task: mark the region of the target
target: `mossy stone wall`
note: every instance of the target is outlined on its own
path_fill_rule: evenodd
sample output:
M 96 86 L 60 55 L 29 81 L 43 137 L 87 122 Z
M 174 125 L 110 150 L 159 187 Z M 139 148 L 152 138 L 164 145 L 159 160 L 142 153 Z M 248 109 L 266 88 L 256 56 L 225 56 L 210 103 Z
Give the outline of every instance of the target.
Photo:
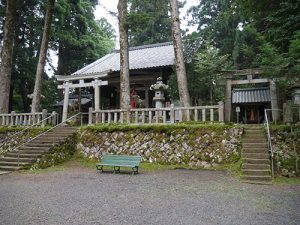
M 113 127 L 89 127 L 81 129 L 79 136 L 79 142 L 76 146 L 84 156 L 91 158 L 97 158 L 105 154 L 118 154 L 141 155 L 144 161 L 155 162 L 165 164 L 188 164 L 192 166 L 201 166 L 205 167 L 212 166 L 217 163 L 225 163 L 238 160 L 240 156 L 240 152 L 242 128 L 238 126 L 217 124 L 213 125 L 206 124 L 197 126 L 185 125 L 187 126 L 166 125 L 162 127 L 154 126 L 147 126 L 141 127 L 131 126 L 123 127 L 119 126 Z
M 292 126 L 282 125 L 280 126 L 272 126 L 271 128 L 272 144 L 275 155 L 276 168 L 276 172 L 285 176 L 296 176 L 296 164 L 297 156 L 299 162 L 300 148 L 300 126 Z M 297 163 L 300 164 L 300 162 Z

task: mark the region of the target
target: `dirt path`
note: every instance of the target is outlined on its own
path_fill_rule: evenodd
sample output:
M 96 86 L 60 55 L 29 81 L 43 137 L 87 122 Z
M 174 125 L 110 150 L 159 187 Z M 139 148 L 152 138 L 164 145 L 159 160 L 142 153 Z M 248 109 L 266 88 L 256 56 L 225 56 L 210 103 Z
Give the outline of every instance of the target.
M 59 225 L 66 224 L 179 224 L 196 224 L 205 225 L 226 224 L 230 225 L 239 224 L 270 224 L 274 225 L 291 224 L 300 224 L 300 185 L 286 185 L 260 186 L 241 183 L 224 172 L 216 171 L 203 171 L 175 170 L 151 172 L 145 172 L 136 176 L 105 173 L 96 174 L 94 170 L 70 165 L 67 169 L 60 171 L 50 171 L 36 174 L 30 173 L 17 173 L 0 176 L 0 224 L 6 225 L 15 224 L 55 224 Z

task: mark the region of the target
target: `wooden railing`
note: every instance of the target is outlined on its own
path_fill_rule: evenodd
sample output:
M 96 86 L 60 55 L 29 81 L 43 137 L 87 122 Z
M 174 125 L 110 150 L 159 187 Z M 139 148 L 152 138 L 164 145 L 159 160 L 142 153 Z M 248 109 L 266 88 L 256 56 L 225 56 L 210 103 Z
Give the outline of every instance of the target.
M 17 113 L 13 111 L 9 114 L 0 114 L 0 126 L 27 126 L 40 123 L 40 121 L 42 121 L 41 125 L 45 125 L 47 124 L 52 125 L 56 125 L 57 123 L 57 116 L 56 112 L 48 113 L 46 109 L 41 112 L 33 113 Z M 50 119 L 46 119 L 48 116 L 49 118 Z M 54 115 L 50 117 L 49 117 L 50 115 Z
M 219 105 L 205 106 L 181 107 L 159 108 L 143 108 L 124 110 L 119 109 L 111 110 L 104 110 L 94 111 L 91 107 L 89 110 L 89 124 L 102 123 L 121 123 L 148 124 L 169 123 L 173 123 L 187 121 L 204 121 L 202 122 L 211 121 L 215 121 L 224 122 L 224 107 L 223 102 L 219 102 Z

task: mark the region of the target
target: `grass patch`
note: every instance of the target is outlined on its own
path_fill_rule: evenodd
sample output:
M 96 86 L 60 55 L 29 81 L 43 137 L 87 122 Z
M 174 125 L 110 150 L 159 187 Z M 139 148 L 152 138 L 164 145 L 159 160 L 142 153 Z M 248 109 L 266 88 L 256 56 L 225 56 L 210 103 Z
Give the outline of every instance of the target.
M 278 177 L 274 178 L 273 183 L 273 184 L 278 185 L 287 185 L 296 184 L 300 184 L 300 178 L 298 177 L 290 178 L 284 177 L 280 176 L 282 177 Z
M 167 170 L 182 169 L 193 169 L 187 165 L 172 165 L 160 164 L 156 163 L 142 162 L 140 165 L 141 172 L 142 171 L 152 172 L 159 171 Z
M 242 159 L 238 160 L 237 162 L 228 164 L 222 164 L 218 165 L 212 169 L 218 170 L 227 171 L 233 176 L 239 179 L 241 178 L 242 174 L 242 169 L 241 171 L 242 163 Z
M 56 172 L 60 171 L 64 171 L 66 167 L 64 164 L 66 163 L 62 163 L 62 164 L 49 167 L 42 169 L 26 170 L 22 170 L 19 172 L 24 173 L 36 174 L 45 173 Z
M 227 128 L 231 128 L 235 126 L 232 125 L 219 123 L 186 123 L 180 123 L 176 124 L 147 124 L 143 125 L 125 124 L 99 124 L 80 127 L 81 131 L 86 130 L 87 130 L 95 132 L 115 132 L 119 131 L 121 132 L 132 131 L 136 131 L 136 130 L 144 132 L 150 131 L 163 132 L 167 133 L 177 129 L 186 129 L 190 130 L 197 129 L 208 129 L 211 131 L 221 131 Z

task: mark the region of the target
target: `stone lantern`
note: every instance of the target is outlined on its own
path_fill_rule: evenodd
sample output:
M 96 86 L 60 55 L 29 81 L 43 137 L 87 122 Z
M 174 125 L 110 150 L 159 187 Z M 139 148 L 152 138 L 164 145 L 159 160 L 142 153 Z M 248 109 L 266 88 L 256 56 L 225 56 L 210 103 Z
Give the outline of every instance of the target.
M 163 108 L 164 106 L 165 97 L 164 96 L 164 92 L 168 89 L 168 85 L 164 84 L 162 80 L 162 77 L 158 77 L 156 83 L 150 86 L 150 90 L 154 91 L 155 92 L 155 96 L 154 96 L 153 100 L 155 103 L 155 108 Z

